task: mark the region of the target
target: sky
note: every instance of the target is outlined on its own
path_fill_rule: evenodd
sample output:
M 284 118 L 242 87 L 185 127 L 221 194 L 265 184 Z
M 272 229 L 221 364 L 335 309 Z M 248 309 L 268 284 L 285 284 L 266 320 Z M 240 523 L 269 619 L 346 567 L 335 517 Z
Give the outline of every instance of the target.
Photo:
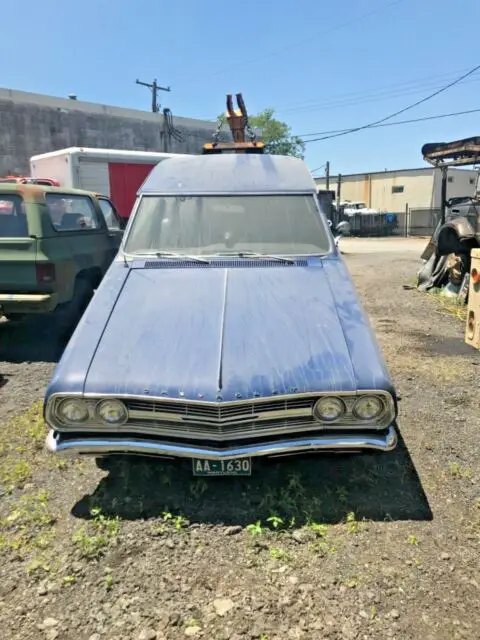
M 475 33 L 480 23 L 480 0 L 337 0 L 333 2 L 314 0 L 248 0 L 233 2 L 214 0 L 115 0 L 62 0 L 25 0 L 20 4 L 23 18 L 19 20 L 19 7 L 13 2 L 2 8 L 3 33 L 0 42 L 1 67 L 0 82 L 1 87 L 57 96 L 77 95 L 80 100 L 131 108 L 150 110 L 149 89 L 134 84 L 136 79 L 172 87 L 170 92 L 160 92 L 161 107 L 169 107 L 174 115 L 213 120 L 225 107 L 225 94 L 241 92 L 251 115 L 272 106 L 277 117 L 288 124 L 294 134 L 302 135 L 344 129 L 365 125 L 406 107 L 452 81 L 480 63 Z M 480 113 L 394 126 L 374 128 L 327 140 L 307 143 L 305 159 L 312 171 L 329 161 L 331 175 L 425 166 L 421 153 L 422 144 L 480 135 Z M 452 88 L 390 121 L 412 119 L 480 108 L 480 70 Z M 323 167 L 315 174 L 323 176 Z

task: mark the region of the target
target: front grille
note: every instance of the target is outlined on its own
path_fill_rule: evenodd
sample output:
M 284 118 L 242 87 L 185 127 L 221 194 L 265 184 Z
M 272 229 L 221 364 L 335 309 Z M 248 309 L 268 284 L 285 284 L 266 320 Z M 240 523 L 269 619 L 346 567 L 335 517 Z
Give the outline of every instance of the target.
M 129 413 L 129 419 L 123 429 L 132 429 L 157 435 L 171 436 L 187 438 L 210 438 L 214 439 L 258 437 L 278 433 L 286 433 L 306 428 L 318 428 L 318 424 L 313 418 L 312 410 L 316 397 L 289 398 L 212 404 L 199 402 L 158 400 L 143 400 L 131 399 L 126 402 Z
M 316 398 L 309 397 L 305 398 L 298 398 L 276 399 L 264 401 L 248 402 L 241 401 L 231 404 L 220 404 L 195 403 L 184 401 L 171 402 L 167 401 L 129 400 L 126 403 L 129 412 L 142 412 L 150 414 L 170 414 L 187 419 L 196 419 L 202 421 L 216 421 L 242 419 L 248 419 L 259 414 L 263 414 L 297 410 L 304 410 L 311 411 Z

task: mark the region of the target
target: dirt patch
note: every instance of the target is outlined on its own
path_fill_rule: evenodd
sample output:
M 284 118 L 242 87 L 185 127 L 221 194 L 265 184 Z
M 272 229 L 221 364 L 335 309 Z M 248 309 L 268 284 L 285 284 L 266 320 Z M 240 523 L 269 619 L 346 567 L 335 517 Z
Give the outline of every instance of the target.
M 392 455 L 328 456 L 259 464 L 251 479 L 193 479 L 187 464 L 118 460 L 107 473 L 99 470 L 91 460 L 65 461 L 46 455 L 42 446 L 44 431 L 38 403 L 27 413 L 21 413 L 41 396 L 53 369 L 55 357 L 43 360 L 32 335 L 12 329 L 0 368 L 7 381 L 0 390 L 2 429 L 0 439 L 0 620 L 4 637 L 11 639 L 82 640 L 169 640 L 188 637 L 221 640 L 356 639 L 447 640 L 478 637 L 480 515 L 477 376 L 480 354 L 463 346 L 463 325 L 457 318 L 438 316 L 435 299 L 401 288 L 418 268 L 418 260 L 395 254 L 346 257 L 401 396 L 399 425 L 403 439 Z

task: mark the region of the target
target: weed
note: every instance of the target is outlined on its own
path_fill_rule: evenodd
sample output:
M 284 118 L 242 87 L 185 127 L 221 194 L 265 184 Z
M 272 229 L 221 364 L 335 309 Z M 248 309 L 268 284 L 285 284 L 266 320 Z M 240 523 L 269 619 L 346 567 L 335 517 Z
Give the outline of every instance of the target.
M 45 577 L 50 571 L 50 567 L 46 559 L 42 557 L 34 558 L 27 564 L 26 570 L 28 575 L 33 578 L 38 579 Z
M 349 512 L 346 517 L 346 521 L 347 529 L 348 533 L 353 534 L 355 534 L 359 532 L 361 527 L 361 523 L 356 520 L 355 513 L 353 512 Z
M 328 532 L 328 526 L 324 524 L 314 523 L 316 522 L 310 521 L 306 524 L 312 532 L 315 533 L 316 536 L 320 538 L 324 538 L 327 536 Z
M 22 487 L 31 476 L 31 468 L 29 463 L 25 460 L 21 460 L 3 470 L 1 475 L 2 483 L 8 487 L 10 491 L 16 487 Z
M 100 508 L 95 508 L 91 510 L 92 520 L 84 525 L 73 535 L 72 540 L 79 552 L 81 556 L 90 559 L 94 559 L 103 555 L 108 547 L 117 543 L 120 527 L 119 517 L 109 518 L 101 514 Z
M 76 577 L 72 575 L 68 575 L 63 577 L 62 581 L 64 585 L 71 585 L 75 583 L 76 581 Z
M 290 558 L 290 554 L 286 551 L 283 549 L 275 547 L 271 547 L 270 552 L 269 551 L 271 559 L 288 561 Z
M 180 515 L 174 515 L 169 512 L 163 512 L 162 519 L 166 522 L 171 522 L 175 528 L 175 529 L 180 530 L 186 526 L 187 520 L 184 516 Z
M 334 553 L 338 550 L 335 545 L 324 538 L 320 538 L 309 544 L 310 550 L 322 557 L 325 557 L 327 554 Z
M 414 535 L 409 535 L 408 538 L 408 544 L 412 545 L 416 545 L 415 546 L 419 544 L 418 538 Z
M 104 578 L 104 585 L 106 590 L 109 591 L 113 588 L 114 581 L 113 577 L 109 574 L 107 574 Z
M 259 519 L 256 523 L 247 525 L 246 529 L 253 537 L 258 536 L 264 533 L 264 528 L 263 528 L 260 520 Z
M 472 471 L 468 468 L 462 468 L 458 462 L 452 462 L 449 466 L 449 470 L 452 476 L 456 478 L 472 478 Z
M 284 522 L 282 518 L 278 516 L 270 516 L 266 521 L 270 523 L 274 530 L 277 530 L 284 525 Z

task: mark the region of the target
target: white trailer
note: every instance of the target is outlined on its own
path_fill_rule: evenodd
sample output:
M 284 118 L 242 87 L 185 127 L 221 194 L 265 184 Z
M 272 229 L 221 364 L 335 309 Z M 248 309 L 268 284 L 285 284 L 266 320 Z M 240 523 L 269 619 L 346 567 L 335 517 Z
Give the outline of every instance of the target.
M 125 217 L 129 216 L 135 201 L 137 191 L 154 166 L 165 159 L 187 155 L 170 153 L 72 147 L 30 157 L 30 176 L 38 178 L 53 178 L 59 181 L 61 186 L 72 188 L 78 188 L 96 192 L 111 198 L 120 214 Z

